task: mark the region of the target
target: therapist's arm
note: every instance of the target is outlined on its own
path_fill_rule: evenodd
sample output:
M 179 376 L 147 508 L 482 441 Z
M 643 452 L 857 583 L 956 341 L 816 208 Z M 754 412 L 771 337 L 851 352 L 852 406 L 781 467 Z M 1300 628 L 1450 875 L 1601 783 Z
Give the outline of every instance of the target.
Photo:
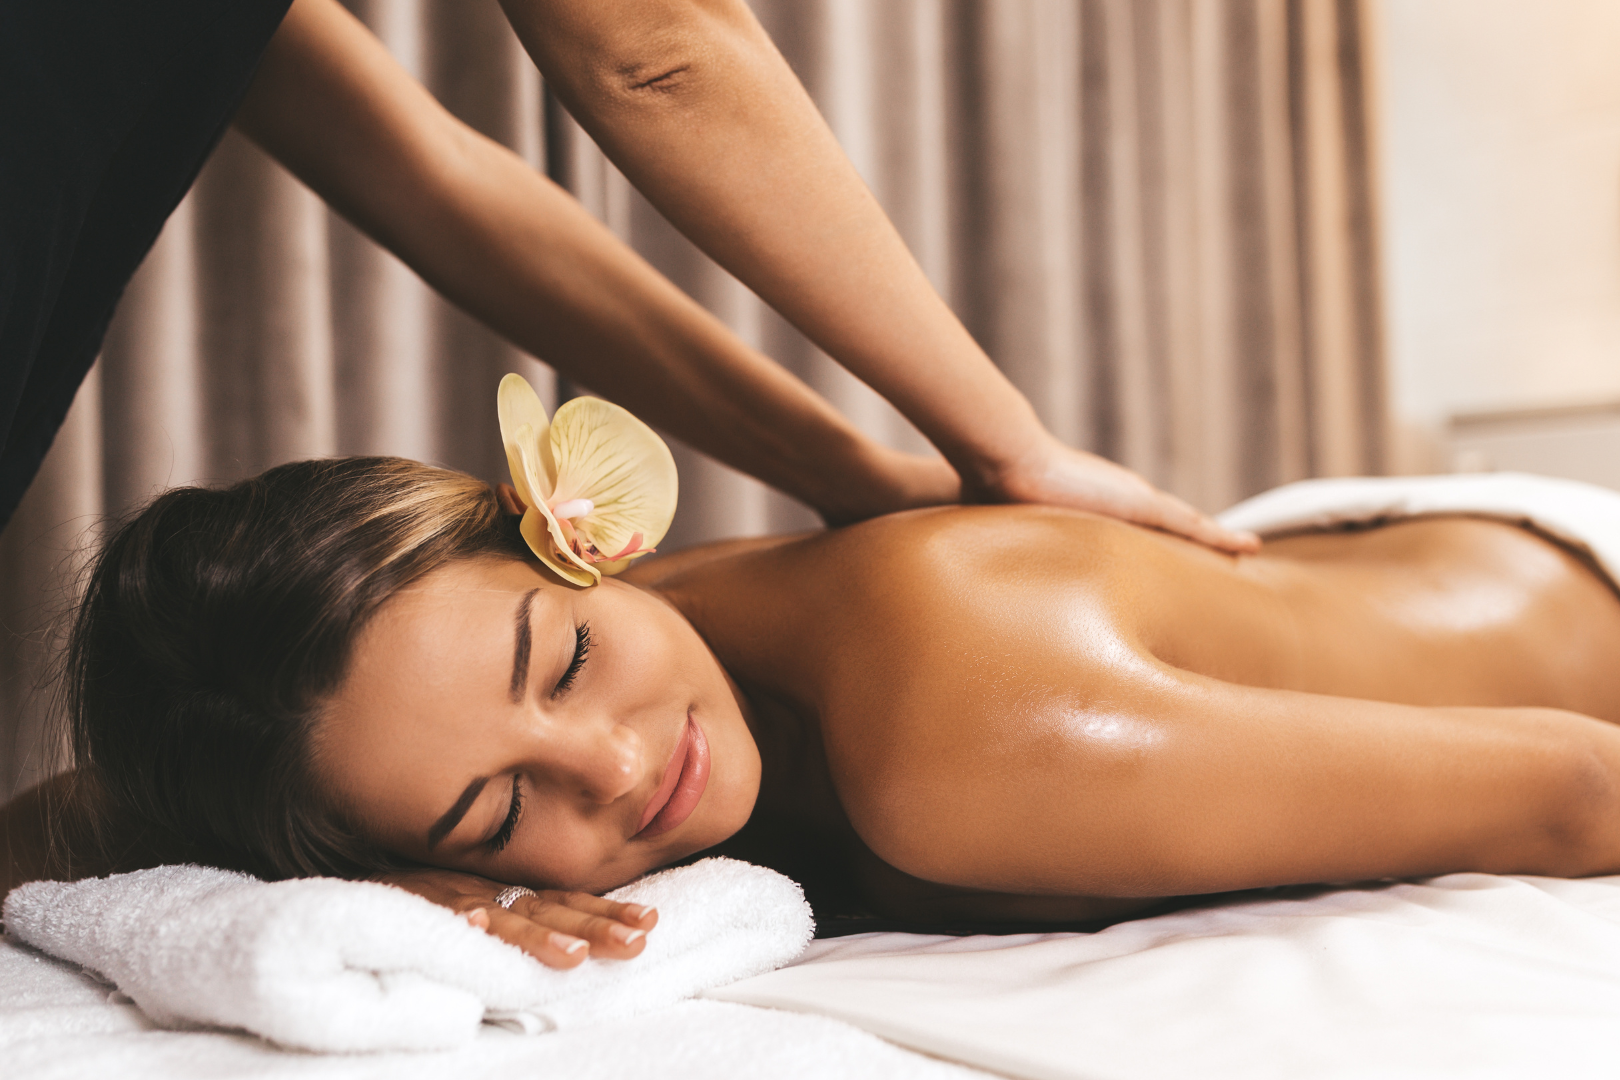
M 969 500 L 1050 502 L 1111 514 L 1237 550 L 1254 546 L 1251 538 L 1231 533 L 1126 469 L 1061 445 L 1043 428 L 1028 401 L 1005 379 L 931 286 L 789 68 L 743 0 L 502 0 L 506 13 L 554 91 L 624 173 L 683 232 L 844 365 L 903 411 L 955 465 Z
M 334 0 L 296 0 L 274 39 L 237 118 L 237 125 L 345 216 L 405 261 L 437 290 L 519 346 L 703 451 L 802 500 L 836 523 L 910 507 L 957 500 L 958 478 L 944 461 L 897 453 L 866 437 L 802 382 L 736 338 L 725 326 L 655 271 L 563 191 L 508 150 L 456 120 L 394 61 L 378 40 Z

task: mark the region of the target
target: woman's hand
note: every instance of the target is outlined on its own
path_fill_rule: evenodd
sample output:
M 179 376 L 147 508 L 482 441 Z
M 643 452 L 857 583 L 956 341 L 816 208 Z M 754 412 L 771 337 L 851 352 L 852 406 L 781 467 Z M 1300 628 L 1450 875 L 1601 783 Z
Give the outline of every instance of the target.
M 1175 496 L 1159 490 L 1137 473 L 1090 453 L 1075 450 L 1046 435 L 1031 452 L 1020 457 L 1015 464 L 987 473 L 986 478 L 976 483 L 963 482 L 962 502 L 994 503 L 1041 503 L 1089 511 L 1178 534 L 1225 552 L 1248 553 L 1259 549 L 1261 540 L 1252 533 L 1229 530 Z
M 625 960 L 639 955 L 645 947 L 647 934 L 659 921 L 656 909 L 615 902 L 587 894 L 547 890 L 517 899 L 508 910 L 497 905 L 493 898 L 508 886 L 473 874 L 426 867 L 380 875 L 373 880 L 403 888 L 460 914 L 468 922 L 526 951 L 550 968 L 574 968 L 588 956 Z

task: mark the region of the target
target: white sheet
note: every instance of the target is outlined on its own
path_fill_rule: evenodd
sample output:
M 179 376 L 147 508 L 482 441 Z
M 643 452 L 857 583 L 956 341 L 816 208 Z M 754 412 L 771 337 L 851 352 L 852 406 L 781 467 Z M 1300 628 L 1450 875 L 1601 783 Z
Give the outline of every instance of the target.
M 1579 881 L 1459 874 L 1417 883 L 1282 894 L 1121 924 L 1098 933 L 961 939 L 885 934 L 819 942 L 795 965 L 706 993 L 705 997 L 839 1017 L 915 1049 L 1020 1077 L 1072 1080 L 1399 1078 L 1605 1078 L 1620 1076 L 1620 877 Z

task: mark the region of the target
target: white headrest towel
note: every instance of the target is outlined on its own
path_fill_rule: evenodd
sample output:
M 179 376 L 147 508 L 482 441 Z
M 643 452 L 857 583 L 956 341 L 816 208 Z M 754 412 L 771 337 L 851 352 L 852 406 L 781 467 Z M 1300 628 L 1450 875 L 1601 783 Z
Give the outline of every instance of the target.
M 720 857 L 648 876 L 609 895 L 614 899 L 658 907 L 660 918 L 641 957 L 626 961 L 588 959 L 575 970 L 555 971 L 437 905 L 391 885 L 330 879 L 303 879 L 269 883 L 245 875 L 196 866 L 170 866 L 72 883 L 41 881 L 14 889 L 3 904 L 6 930 L 31 946 L 99 972 L 162 1026 L 241 1028 L 288 1046 L 321 1051 L 444 1049 L 469 1041 L 485 1018 L 534 1031 L 647 1011 L 785 964 L 802 953 L 814 931 L 810 911 L 797 884 L 768 869 Z

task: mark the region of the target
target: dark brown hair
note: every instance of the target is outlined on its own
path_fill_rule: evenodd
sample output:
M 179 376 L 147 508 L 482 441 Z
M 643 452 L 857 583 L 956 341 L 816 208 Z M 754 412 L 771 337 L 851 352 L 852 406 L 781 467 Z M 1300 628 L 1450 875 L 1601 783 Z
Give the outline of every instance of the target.
M 390 867 L 390 856 L 363 839 L 316 783 L 312 729 L 325 699 L 339 687 L 358 631 L 381 604 L 403 586 L 450 561 L 481 556 L 525 558 L 527 549 L 490 488 L 470 476 L 397 458 L 371 457 L 296 462 L 221 489 L 172 489 L 114 529 L 93 567 L 72 628 L 66 661 L 65 700 L 78 776 L 94 793 L 98 816 L 122 835 L 130 825 L 166 854 L 276 877 L 328 874 L 352 876 Z

